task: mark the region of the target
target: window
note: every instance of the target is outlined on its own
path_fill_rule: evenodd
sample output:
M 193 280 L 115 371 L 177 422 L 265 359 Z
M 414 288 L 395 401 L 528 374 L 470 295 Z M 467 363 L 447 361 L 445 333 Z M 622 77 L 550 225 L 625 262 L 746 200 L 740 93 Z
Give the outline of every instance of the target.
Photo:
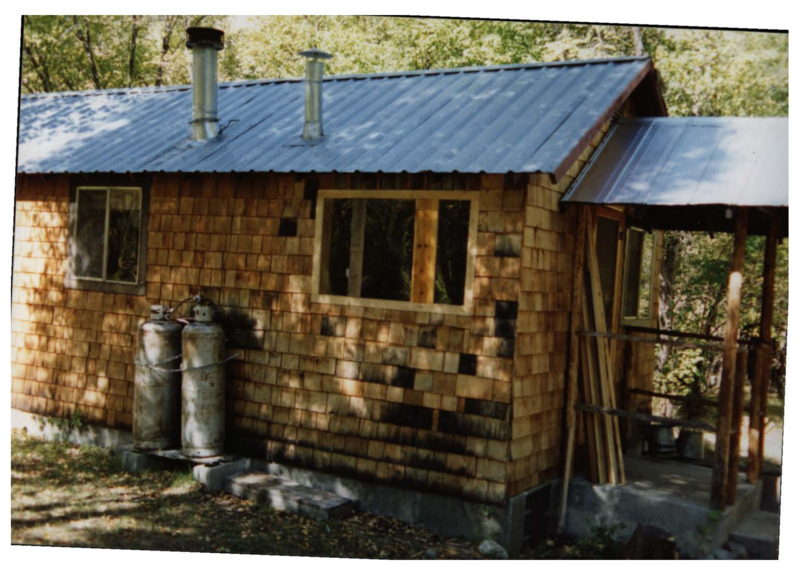
M 618 297 L 619 288 L 622 278 L 618 276 L 618 271 L 622 271 L 619 263 L 622 245 L 620 231 L 624 225 L 622 213 L 615 213 L 609 210 L 597 218 L 596 239 L 596 257 L 600 274 L 600 279 L 602 291 L 604 312 L 607 319 L 607 326 L 612 329 L 616 328 L 618 322 L 614 321 L 614 314 L 619 314 L 619 307 L 613 307 Z
M 623 303 L 623 318 L 627 320 L 646 319 L 650 317 L 653 289 L 653 277 L 655 240 L 653 234 L 647 233 L 642 230 L 630 228 L 628 234 L 626 261 L 625 292 Z
M 73 187 L 70 205 L 70 219 L 69 262 L 66 283 L 67 287 L 136 294 L 144 293 L 144 221 L 146 213 L 146 196 L 143 188 L 129 185 L 111 186 L 82 185 Z
M 358 304 L 386 307 L 393 309 L 422 309 L 454 313 L 465 312 L 471 304 L 472 253 L 477 229 L 477 194 L 469 192 L 355 191 L 331 191 L 319 192 L 318 217 L 313 281 L 315 301 L 327 303 L 354 303 L 351 298 L 358 298 Z

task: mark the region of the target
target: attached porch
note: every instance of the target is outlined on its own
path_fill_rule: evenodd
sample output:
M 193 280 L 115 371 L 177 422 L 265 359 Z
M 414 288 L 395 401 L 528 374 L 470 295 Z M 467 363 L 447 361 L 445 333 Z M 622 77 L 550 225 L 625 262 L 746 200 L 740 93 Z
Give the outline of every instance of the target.
M 581 534 L 593 523 L 624 524 L 622 536 L 627 537 L 637 525 L 659 527 L 673 536 L 681 554 L 697 556 L 719 548 L 747 518 L 760 511 L 775 292 L 776 251 L 779 241 L 788 236 L 788 123 L 783 118 L 665 118 L 620 120 L 563 201 L 567 210 L 574 210 L 577 224 L 571 303 L 570 351 L 566 397 L 563 479 L 558 512 L 558 530 Z M 725 285 L 720 285 L 726 309 L 722 336 L 666 330 L 659 325 L 658 298 L 660 234 L 667 230 L 733 234 L 733 249 Z M 722 365 L 716 396 L 699 398 L 715 416 L 698 418 L 652 415 L 651 403 L 655 398 L 681 404 L 687 397 L 652 390 L 655 346 L 717 354 Z M 740 332 L 745 240 L 750 234 L 766 236 L 761 283 L 761 310 L 756 334 L 745 337 Z M 670 436 L 672 427 L 713 437 L 713 457 L 705 460 L 680 457 Z

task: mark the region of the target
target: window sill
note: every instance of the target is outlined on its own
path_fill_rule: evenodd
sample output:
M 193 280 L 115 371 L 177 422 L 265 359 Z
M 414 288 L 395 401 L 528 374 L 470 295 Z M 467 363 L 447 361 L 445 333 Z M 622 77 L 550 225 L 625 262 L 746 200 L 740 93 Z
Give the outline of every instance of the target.
M 376 308 L 391 310 L 466 316 L 472 315 L 473 311 L 471 306 L 466 304 L 461 306 L 445 304 L 435 304 L 366 298 L 320 294 L 314 294 L 311 299 L 312 303 L 319 304 L 335 305 Z
M 143 281 L 137 284 L 128 284 L 108 282 L 67 276 L 64 283 L 65 288 L 71 289 L 129 295 L 146 295 L 146 285 Z
M 630 318 L 626 319 L 624 317 L 621 321 L 621 327 L 628 327 L 626 326 L 635 327 L 651 327 L 653 322 L 653 318 Z

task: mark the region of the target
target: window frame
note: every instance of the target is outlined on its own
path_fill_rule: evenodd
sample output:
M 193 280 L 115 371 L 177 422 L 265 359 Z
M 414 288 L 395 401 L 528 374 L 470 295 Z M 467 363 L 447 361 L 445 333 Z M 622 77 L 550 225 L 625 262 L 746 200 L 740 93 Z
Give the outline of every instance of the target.
M 625 242 L 624 268 L 620 310 L 621 321 L 625 325 L 643 325 L 650 324 L 657 315 L 653 313 L 654 298 L 656 282 L 658 278 L 657 273 L 656 258 L 658 250 L 658 241 L 657 232 L 650 232 L 638 226 L 629 226 L 626 231 Z M 643 233 L 645 239 L 648 235 L 652 237 L 652 247 L 653 253 L 651 258 L 650 275 L 650 283 L 649 312 L 647 316 L 643 316 L 639 315 L 638 306 L 636 316 L 625 316 L 625 302 L 627 298 L 628 286 L 630 270 L 630 258 L 631 254 L 630 245 L 630 235 L 632 231 Z M 640 260 L 640 271 L 637 286 L 640 284 L 642 275 L 641 264 Z M 640 259 L 644 258 L 644 249 L 640 254 Z M 640 294 L 637 291 L 637 302 Z
M 67 253 L 67 261 L 64 284 L 66 288 L 84 290 L 133 295 L 146 295 L 146 265 L 149 210 L 150 179 L 132 180 L 129 176 L 111 175 L 105 176 L 72 178 L 70 184 Z M 105 228 L 103 240 L 103 275 L 106 274 L 108 242 L 109 207 L 111 199 L 111 190 L 134 190 L 139 192 L 139 237 L 137 257 L 137 282 L 124 282 L 110 279 L 79 276 L 74 273 L 74 267 L 78 219 L 78 206 L 81 190 L 104 190 L 108 192 L 106 196 Z
M 598 224 L 595 229 L 595 241 L 596 243 L 599 226 L 599 219 L 604 218 L 616 222 L 618 234 L 616 246 L 613 293 L 612 298 L 611 315 L 606 317 L 607 325 L 613 333 L 618 332 L 623 319 L 623 312 L 625 282 L 627 267 L 627 240 L 628 228 L 626 228 L 626 219 L 624 211 L 606 206 L 597 206 L 597 212 Z M 601 257 L 597 253 L 595 257 Z
M 473 310 L 473 291 L 478 225 L 479 202 L 480 192 L 475 191 L 441 190 L 377 190 L 319 189 L 317 198 L 312 275 L 311 303 L 379 308 L 391 310 L 409 311 L 461 315 L 471 315 Z M 403 200 L 435 200 L 440 201 L 457 200 L 470 202 L 470 213 L 467 240 L 467 256 L 463 304 L 459 305 L 391 300 L 327 294 L 320 293 L 324 225 L 325 201 L 330 199 Z M 417 231 L 415 219 L 415 236 Z

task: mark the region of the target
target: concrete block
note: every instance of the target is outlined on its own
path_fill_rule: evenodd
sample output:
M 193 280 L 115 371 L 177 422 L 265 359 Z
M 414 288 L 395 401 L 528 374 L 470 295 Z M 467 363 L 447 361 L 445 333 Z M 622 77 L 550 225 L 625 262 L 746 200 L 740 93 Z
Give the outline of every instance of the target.
M 122 452 L 122 469 L 128 472 L 136 474 L 145 471 L 163 469 L 163 460 L 157 456 L 128 450 Z
M 247 468 L 247 459 L 238 459 L 233 461 L 221 463 L 216 465 L 210 465 L 202 464 L 194 466 L 192 472 L 195 480 L 203 484 L 208 490 L 214 492 L 224 490 L 227 478 L 243 471 Z
M 729 543 L 737 544 L 745 548 L 749 557 L 763 559 L 777 559 L 779 542 L 779 522 L 780 518 L 778 514 L 766 512 L 758 510 L 752 513 L 730 533 Z
M 226 482 L 226 490 L 231 494 L 269 505 L 276 510 L 285 510 L 318 520 L 326 520 L 344 517 L 353 511 L 354 505 L 353 501 L 335 494 L 305 486 L 284 477 L 280 477 L 257 471 L 245 471 L 229 477 Z

